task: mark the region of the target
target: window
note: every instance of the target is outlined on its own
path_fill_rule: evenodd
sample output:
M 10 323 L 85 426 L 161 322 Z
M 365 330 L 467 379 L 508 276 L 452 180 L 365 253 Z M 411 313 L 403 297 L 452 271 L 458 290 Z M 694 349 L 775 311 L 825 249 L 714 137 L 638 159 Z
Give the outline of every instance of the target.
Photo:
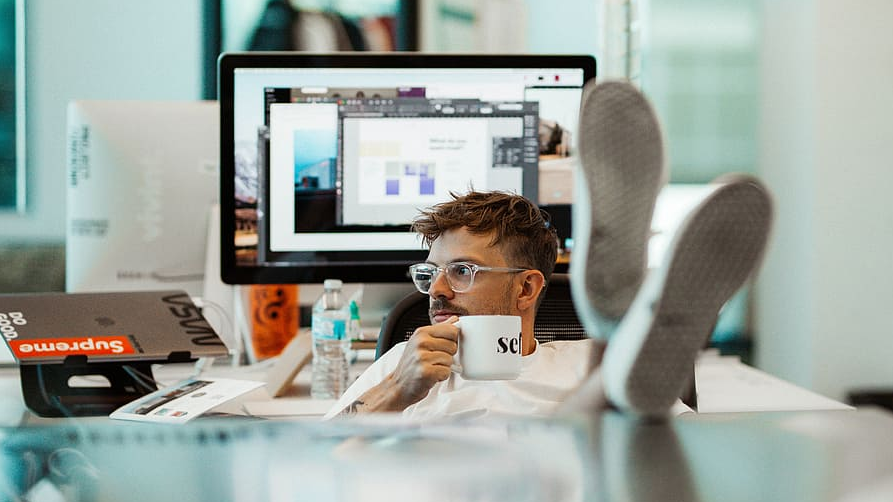
M 759 68 L 759 26 L 758 3 L 752 0 L 673 0 L 665 2 L 651 2 L 649 55 L 644 61 L 643 88 L 652 101 L 665 128 L 670 165 L 671 181 L 679 183 L 705 183 L 725 172 L 754 172 L 757 159 L 757 123 Z
M 17 57 L 21 52 L 21 45 L 16 42 L 20 36 L 21 22 L 21 9 L 16 0 L 0 0 L 0 210 L 15 209 L 23 209 L 24 201 L 24 177 L 23 160 L 17 154 L 18 143 L 16 134 L 18 117 L 17 110 L 16 82 L 18 77 Z

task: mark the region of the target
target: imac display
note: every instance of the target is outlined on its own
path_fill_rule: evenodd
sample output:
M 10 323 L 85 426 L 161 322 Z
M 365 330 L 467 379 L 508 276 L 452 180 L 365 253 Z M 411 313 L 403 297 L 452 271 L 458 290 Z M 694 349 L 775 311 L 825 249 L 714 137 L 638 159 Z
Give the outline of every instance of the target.
M 408 264 L 424 260 L 427 252 L 409 226 L 419 210 L 449 199 L 451 192 L 462 193 L 472 189 L 514 191 L 538 203 L 541 166 L 548 162 L 565 162 L 575 154 L 573 144 L 583 84 L 595 75 L 595 60 L 588 56 L 512 56 L 472 55 L 247 53 L 222 55 L 219 62 L 221 144 L 221 266 L 224 283 L 319 283 L 328 277 L 350 282 L 404 282 Z
M 219 114 L 217 103 L 212 101 L 73 101 L 68 106 L 66 245 L 66 291 L 71 292 L 89 292 L 182 289 L 194 296 L 202 296 L 209 213 L 218 196 Z

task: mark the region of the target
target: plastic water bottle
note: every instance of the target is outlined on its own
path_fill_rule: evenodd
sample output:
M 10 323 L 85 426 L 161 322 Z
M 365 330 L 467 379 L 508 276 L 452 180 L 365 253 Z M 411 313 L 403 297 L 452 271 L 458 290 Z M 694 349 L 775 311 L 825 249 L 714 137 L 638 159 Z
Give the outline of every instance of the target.
M 311 390 L 311 397 L 318 399 L 338 399 L 346 389 L 348 378 L 348 363 L 347 356 L 350 346 L 350 340 L 347 330 L 349 314 L 342 295 L 342 281 L 335 279 L 329 279 L 324 281 L 324 291 L 313 307 L 311 325 L 313 341 L 313 360 Z

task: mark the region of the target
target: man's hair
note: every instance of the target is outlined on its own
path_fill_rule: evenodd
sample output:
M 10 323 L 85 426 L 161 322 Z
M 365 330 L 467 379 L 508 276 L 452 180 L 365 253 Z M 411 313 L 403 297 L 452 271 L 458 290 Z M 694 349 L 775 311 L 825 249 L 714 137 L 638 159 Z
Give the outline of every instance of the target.
M 423 211 L 413 222 L 412 229 L 421 235 L 428 246 L 445 232 L 464 227 L 472 234 L 482 235 L 494 233 L 490 244 L 501 250 L 509 266 L 539 270 L 544 276 L 547 284 L 554 269 L 557 256 L 557 234 L 551 224 L 549 214 L 522 196 L 499 191 L 487 192 L 471 191 L 463 196 L 450 192 L 452 200 L 435 205 Z

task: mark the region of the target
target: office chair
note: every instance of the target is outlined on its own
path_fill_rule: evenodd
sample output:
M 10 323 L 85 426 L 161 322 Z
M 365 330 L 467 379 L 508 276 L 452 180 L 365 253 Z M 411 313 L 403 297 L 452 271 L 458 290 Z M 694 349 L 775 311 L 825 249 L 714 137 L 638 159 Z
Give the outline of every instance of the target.
M 542 302 L 537 312 L 534 323 L 534 337 L 541 343 L 557 340 L 575 340 L 586 339 L 587 335 L 577 316 L 570 291 L 569 275 L 560 273 L 553 273 L 551 277 Z M 376 360 L 396 344 L 408 340 L 416 328 L 430 324 L 428 314 L 429 296 L 418 292 L 412 292 L 397 303 L 389 313 L 383 324 L 377 343 L 375 356 Z M 697 403 L 694 378 L 692 377 L 690 387 L 681 395 L 681 400 L 692 409 L 697 410 Z
M 534 336 L 541 343 L 557 340 L 575 340 L 586 339 L 587 335 L 577 316 L 574 308 L 567 274 L 557 274 L 552 275 L 535 319 L 534 328 Z M 412 335 L 416 328 L 430 324 L 428 315 L 429 296 L 414 291 L 397 303 L 386 318 L 379 336 L 376 351 L 376 359 L 398 343 L 405 341 Z

